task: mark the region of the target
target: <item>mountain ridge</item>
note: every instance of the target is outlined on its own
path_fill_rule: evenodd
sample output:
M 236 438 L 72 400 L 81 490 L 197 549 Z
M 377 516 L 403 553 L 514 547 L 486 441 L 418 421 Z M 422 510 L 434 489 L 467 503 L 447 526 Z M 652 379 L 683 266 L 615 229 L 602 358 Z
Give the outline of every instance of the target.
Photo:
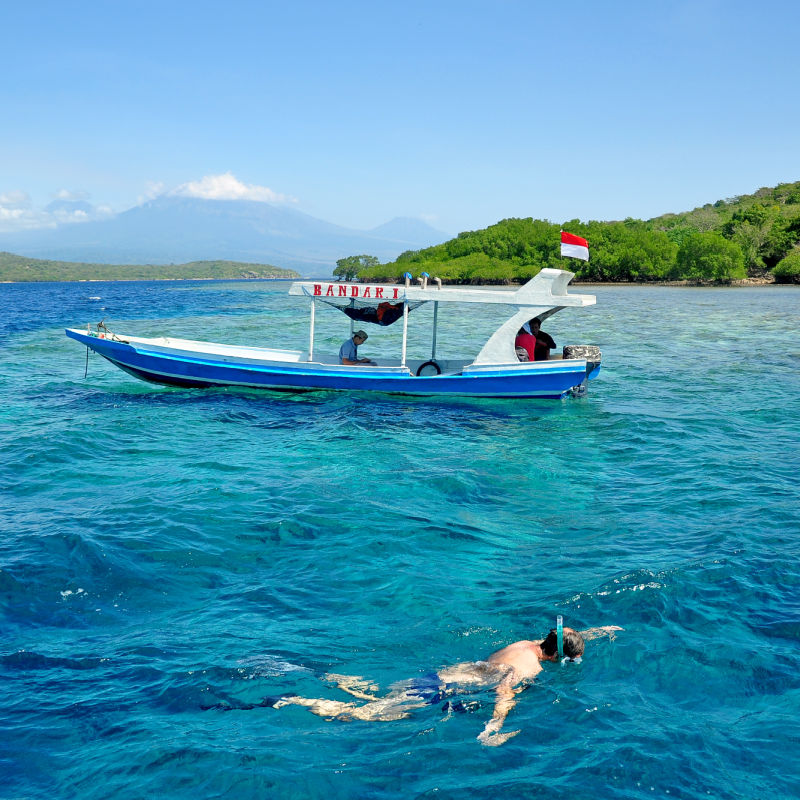
M 0 234 L 0 249 L 33 258 L 124 265 L 166 264 L 214 260 L 269 264 L 314 276 L 330 276 L 338 259 L 361 253 L 373 255 L 383 260 L 391 260 L 405 251 L 431 245 L 449 237 L 420 220 L 410 224 L 407 219 L 398 218 L 370 231 L 354 230 L 322 220 L 287 206 L 249 200 L 213 200 L 170 195 L 163 195 L 107 219 L 58 225 L 54 228 Z

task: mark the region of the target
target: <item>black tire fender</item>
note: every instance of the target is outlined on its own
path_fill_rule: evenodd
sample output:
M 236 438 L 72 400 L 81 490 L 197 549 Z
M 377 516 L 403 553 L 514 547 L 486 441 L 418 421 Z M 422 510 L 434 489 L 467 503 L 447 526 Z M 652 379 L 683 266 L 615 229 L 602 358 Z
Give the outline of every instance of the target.
M 416 372 L 416 376 L 419 377 L 423 371 L 428 367 L 434 367 L 436 371 L 435 374 L 437 375 L 441 374 L 441 368 L 439 364 L 434 360 L 429 360 L 420 365 Z

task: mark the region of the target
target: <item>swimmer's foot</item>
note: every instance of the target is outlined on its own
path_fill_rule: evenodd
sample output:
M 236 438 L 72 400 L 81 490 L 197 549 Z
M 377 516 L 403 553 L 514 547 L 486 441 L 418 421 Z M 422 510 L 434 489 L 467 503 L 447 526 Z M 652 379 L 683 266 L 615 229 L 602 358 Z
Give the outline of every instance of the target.
M 267 707 L 277 709 L 292 704 L 303 699 L 295 695 L 285 694 L 283 695 L 270 696 L 264 697 L 259 703 L 240 703 L 228 701 L 219 703 L 212 705 L 202 705 L 201 709 L 205 711 L 210 710 L 228 711 L 245 710 L 252 710 L 261 707 Z
M 292 695 L 280 695 L 278 696 L 270 696 L 263 698 L 261 702 L 258 705 L 262 707 L 268 707 L 276 709 L 292 704 Z

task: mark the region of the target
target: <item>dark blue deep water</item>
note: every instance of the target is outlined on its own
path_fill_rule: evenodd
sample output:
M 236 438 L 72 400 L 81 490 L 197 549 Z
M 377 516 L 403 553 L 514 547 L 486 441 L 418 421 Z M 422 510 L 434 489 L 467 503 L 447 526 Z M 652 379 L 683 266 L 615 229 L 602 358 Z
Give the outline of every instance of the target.
M 604 352 L 604 369 L 586 398 L 558 401 L 438 401 L 390 397 L 173 389 L 148 386 L 92 355 L 65 337 L 62 328 L 101 320 L 118 332 L 305 348 L 308 309 L 279 283 L 186 283 L 0 284 L 0 795 L 4 798 L 187 798 L 797 798 L 800 769 L 800 337 L 800 289 L 778 287 L 727 289 L 572 287 L 598 296 L 596 308 L 562 312 L 543 326 L 559 343 L 598 343 Z M 478 659 L 511 641 L 545 635 L 559 613 L 575 628 L 614 624 L 626 628 L 615 641 L 593 640 L 581 665 L 549 665 L 512 711 L 506 729 L 522 732 L 499 748 L 484 747 L 475 739 L 491 712 L 491 695 L 472 713 L 451 714 L 432 705 L 396 722 L 329 721 L 296 707 L 230 711 L 202 709 L 220 702 L 247 704 L 280 693 L 348 699 L 320 678 L 328 671 L 360 675 L 383 686 L 457 661 Z M 439 353 L 474 354 L 493 327 L 490 317 L 466 308 L 440 315 Z M 335 352 L 348 329 L 346 317 L 320 310 L 317 348 Z M 412 313 L 412 352 L 424 357 L 431 316 L 424 307 Z M 372 334 L 361 354 L 397 354 L 399 330 Z

